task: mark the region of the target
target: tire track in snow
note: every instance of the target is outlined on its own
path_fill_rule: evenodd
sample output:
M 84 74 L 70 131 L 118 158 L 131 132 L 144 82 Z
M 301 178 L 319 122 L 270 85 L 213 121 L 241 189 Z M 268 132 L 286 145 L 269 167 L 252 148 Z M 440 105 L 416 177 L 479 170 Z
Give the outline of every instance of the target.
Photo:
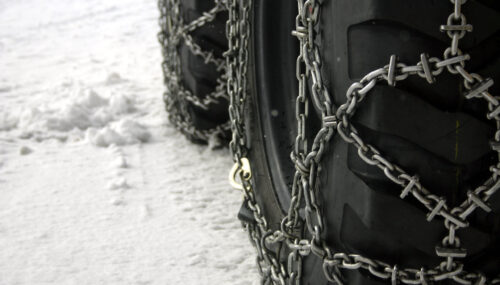
M 0 108 L 0 243 L 2 250 L 0 257 L 0 284 L 257 284 L 253 250 L 236 220 L 241 194 L 229 188 L 226 178 L 231 161 L 226 151 L 212 151 L 190 144 L 172 128 L 165 126 L 160 50 L 156 40 L 158 11 L 155 2 L 136 0 L 83 1 L 47 0 L 8 0 L 0 4 L 8 8 L 0 10 L 0 17 L 7 28 L 0 31 L 0 60 L 6 68 L 0 70 L 0 96 L 3 103 Z M 140 123 L 152 133 L 147 144 L 130 132 L 134 125 L 123 121 Z M 32 110 L 36 116 L 25 114 L 20 125 L 15 110 Z M 32 149 L 31 154 L 19 155 L 22 145 Z M 81 115 L 80 120 L 74 121 L 72 110 Z M 134 104 L 129 105 L 125 97 L 135 98 Z M 95 128 L 96 132 L 86 135 L 89 128 Z M 93 124 L 93 118 L 100 118 L 99 124 Z M 112 143 L 122 146 L 106 147 Z M 113 131 L 122 137 L 113 136 Z

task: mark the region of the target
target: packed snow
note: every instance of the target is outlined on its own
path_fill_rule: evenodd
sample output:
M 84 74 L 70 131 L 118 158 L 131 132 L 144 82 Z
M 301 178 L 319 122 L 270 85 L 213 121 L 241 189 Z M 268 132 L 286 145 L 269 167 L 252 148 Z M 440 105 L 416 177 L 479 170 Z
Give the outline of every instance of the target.
M 0 132 L 0 284 L 258 284 L 258 278 L 254 263 L 255 253 L 236 218 L 242 195 L 228 186 L 226 175 L 232 164 L 226 148 L 217 150 L 191 144 L 167 122 L 161 97 L 163 90 L 160 49 L 156 40 L 158 12 L 155 1 L 131 0 L 3 0 L 0 4 Z

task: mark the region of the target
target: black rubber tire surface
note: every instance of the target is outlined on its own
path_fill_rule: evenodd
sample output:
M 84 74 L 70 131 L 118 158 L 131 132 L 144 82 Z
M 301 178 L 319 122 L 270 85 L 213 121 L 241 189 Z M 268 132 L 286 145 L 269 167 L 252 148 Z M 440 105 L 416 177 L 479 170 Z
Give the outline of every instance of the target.
M 463 84 L 455 77 L 443 72 L 432 86 L 417 76 L 398 83 L 397 87 L 376 86 L 353 118 L 355 126 L 366 142 L 377 146 L 391 161 L 420 176 L 421 181 L 437 195 L 445 197 L 449 204 L 455 205 L 466 198 L 466 192 L 489 176 L 488 167 L 498 161 L 488 144 L 496 128 L 484 117 L 486 105 L 479 102 L 464 101 Z M 434 248 L 446 233 L 441 221 L 426 222 L 426 209 L 408 199 L 402 200 L 398 197 L 401 190 L 377 169 L 364 163 L 358 156 L 355 147 L 348 145 L 336 135 L 323 159 L 323 177 L 320 195 L 322 210 L 326 218 L 326 242 L 337 251 L 360 254 L 404 267 L 431 268 L 439 264 Z M 295 27 L 296 2 L 288 0 L 272 1 L 254 0 L 249 68 L 250 96 L 246 117 L 251 142 L 249 156 L 251 162 L 257 200 L 272 229 L 278 229 L 290 202 L 290 187 L 294 169 L 289 157 L 295 138 L 295 100 L 297 93 L 295 74 L 295 60 L 298 53 L 297 40 L 289 34 Z M 420 0 L 416 1 L 386 0 L 337 0 L 323 2 L 320 13 L 321 33 L 322 75 L 337 107 L 344 102 L 347 88 L 370 71 L 388 64 L 390 55 L 396 54 L 401 62 L 410 64 L 418 62 L 421 52 L 440 58 L 451 40 L 438 29 L 452 11 L 449 1 Z M 498 83 L 489 90 L 493 94 L 500 94 L 500 17 L 498 1 L 478 1 L 468 0 L 463 12 L 475 30 L 460 41 L 461 49 L 473 58 L 466 65 L 468 70 L 494 79 Z M 466 271 L 483 271 L 490 279 L 500 273 L 500 198 L 498 194 L 491 199 L 492 214 L 478 211 L 470 217 L 471 227 L 460 231 L 461 243 L 468 249 Z M 321 261 L 312 255 L 304 259 L 302 284 L 328 284 L 322 273 Z M 386 284 L 363 271 L 341 271 L 348 284 Z M 309 122 L 309 128 L 315 129 L 320 123 L 319 119 Z
M 194 95 L 201 99 L 206 97 L 210 93 L 214 91 L 217 84 L 217 80 L 225 70 L 218 71 L 213 63 L 205 63 L 203 58 L 192 53 L 183 42 L 179 48 L 179 52 L 181 59 L 183 85 Z M 219 12 L 213 21 L 200 27 L 191 33 L 194 42 L 200 46 L 202 50 L 212 52 L 216 58 L 223 58 L 222 54 L 227 50 L 227 39 L 225 33 L 225 27 L 228 16 L 226 11 Z M 199 130 L 205 130 L 212 129 L 228 121 L 228 102 L 222 99 L 219 103 L 211 104 L 208 111 L 193 104 L 189 104 L 188 110 L 193 120 L 194 127 Z M 188 23 L 196 19 L 214 7 L 214 2 L 205 0 L 181 0 L 181 12 L 185 23 Z M 229 140 L 230 134 L 223 134 L 222 139 Z

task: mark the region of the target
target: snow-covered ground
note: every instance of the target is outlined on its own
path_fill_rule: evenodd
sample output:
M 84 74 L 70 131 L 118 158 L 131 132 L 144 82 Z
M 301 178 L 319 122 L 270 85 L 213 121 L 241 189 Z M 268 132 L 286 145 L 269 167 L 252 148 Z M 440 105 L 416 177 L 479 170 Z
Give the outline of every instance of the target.
M 0 284 L 257 284 L 257 275 L 254 264 L 254 252 L 236 217 L 242 194 L 229 188 L 226 176 L 231 163 L 227 150 L 213 150 L 190 144 L 166 122 L 161 95 L 163 88 L 160 65 L 161 57 L 156 39 L 158 14 L 155 1 L 132 0 L 2 0 L 0 7 Z

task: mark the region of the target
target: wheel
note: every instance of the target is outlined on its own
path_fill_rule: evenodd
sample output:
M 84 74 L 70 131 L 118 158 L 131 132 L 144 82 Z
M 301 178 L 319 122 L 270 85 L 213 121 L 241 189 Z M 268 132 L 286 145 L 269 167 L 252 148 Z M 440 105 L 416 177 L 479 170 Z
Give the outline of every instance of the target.
M 300 92 L 295 69 L 306 70 L 303 63 L 296 64 L 300 49 L 299 42 L 290 32 L 294 30 L 297 37 L 308 33 L 297 29 L 297 2 L 288 0 L 276 1 L 253 0 L 250 18 L 251 28 L 247 79 L 249 88 L 245 113 L 248 142 L 248 156 L 251 166 L 253 191 L 271 232 L 283 230 L 284 221 L 289 222 L 289 209 L 296 209 L 299 220 L 290 231 L 308 241 L 316 237 L 306 221 L 311 203 L 292 194 L 293 188 L 301 189 L 304 180 L 296 181 L 297 173 L 310 178 L 306 157 L 297 153 L 303 146 L 297 136 L 297 122 L 308 108 L 308 115 L 305 126 L 309 151 L 318 132 L 332 125 L 335 132 L 327 141 L 320 161 L 308 160 L 319 173 L 313 190 L 323 222 L 320 238 L 333 253 L 346 253 L 332 258 L 322 248 L 302 257 L 302 284 L 332 284 L 333 275 L 348 284 L 387 284 L 387 280 L 424 279 L 449 284 L 473 278 L 500 281 L 500 193 L 493 194 L 485 206 L 475 194 L 476 187 L 493 177 L 486 187 L 495 193 L 499 158 L 495 141 L 498 118 L 488 119 L 485 115 L 498 103 L 466 98 L 470 92 L 460 73 L 464 70 L 487 77 L 500 83 L 500 11 L 498 1 L 466 1 L 462 7 L 467 22 L 473 25 L 473 30 L 460 40 L 460 49 L 471 56 L 462 69 L 456 65 L 450 66 L 454 74 L 435 65 L 451 42 L 446 33 L 439 30 L 453 11 L 450 1 L 349 0 L 321 1 L 313 41 L 318 47 L 321 63 L 316 74 L 308 73 L 304 93 L 311 99 L 308 107 L 296 100 Z M 312 89 L 318 86 L 318 76 L 329 93 L 335 114 L 340 115 L 337 121 L 326 121 L 333 116 L 323 116 L 322 101 L 314 98 Z M 467 219 L 468 225 L 461 226 L 461 221 L 441 217 L 464 202 L 477 208 Z M 294 252 L 282 242 L 269 245 L 268 250 L 285 266 Z M 360 94 L 370 80 L 354 85 L 372 71 L 385 67 L 385 78 L 370 86 L 368 94 Z M 357 91 L 349 94 L 359 100 L 347 115 L 341 107 L 347 100 L 346 93 L 351 85 Z M 240 219 L 249 224 L 256 223 L 254 213 L 245 204 L 240 213 Z M 392 78 L 396 86 L 390 86 L 391 66 L 410 75 Z M 420 62 L 419 76 L 398 63 L 412 64 Z M 399 171 L 397 165 L 415 176 L 390 176 Z M 305 3 L 304 14 L 313 18 L 316 11 Z M 434 74 L 424 72 L 422 65 L 430 60 Z M 498 95 L 500 90 L 498 83 L 489 87 L 489 93 Z M 415 188 L 415 181 L 432 192 L 426 194 Z M 450 245 L 450 232 L 456 230 L 455 242 Z M 352 132 L 337 134 L 339 128 Z M 450 273 L 439 277 L 437 271 Z M 350 125 L 340 123 L 344 117 Z M 428 198 L 419 200 L 422 192 Z M 374 146 L 380 153 L 367 147 Z M 428 276 L 418 273 L 422 269 Z
M 159 34 L 159 39 L 162 49 L 164 58 L 163 67 L 165 84 L 167 88 L 164 98 L 170 121 L 188 137 L 192 142 L 205 143 L 214 139 L 220 143 L 226 143 L 230 137 L 227 109 L 228 105 L 225 75 L 225 61 L 222 55 L 227 48 L 227 41 L 225 33 L 225 27 L 227 19 L 227 13 L 224 9 L 224 5 L 219 1 L 193 0 L 159 0 L 159 8 L 161 13 L 160 24 L 162 30 Z

